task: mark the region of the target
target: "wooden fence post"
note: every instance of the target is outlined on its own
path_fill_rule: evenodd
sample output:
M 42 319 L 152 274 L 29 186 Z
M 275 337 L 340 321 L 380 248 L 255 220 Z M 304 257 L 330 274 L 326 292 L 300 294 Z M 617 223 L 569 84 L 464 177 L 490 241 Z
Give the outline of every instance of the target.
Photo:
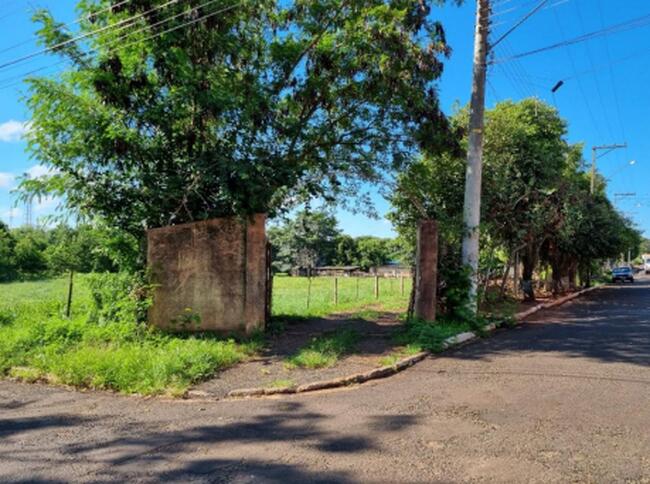
M 404 276 L 402 274 L 400 277 L 400 284 L 401 296 L 404 296 L 405 292 Z
M 71 309 L 73 290 L 73 285 L 74 271 L 70 270 L 69 280 L 68 295 L 67 301 L 66 316 L 68 318 L 70 318 L 71 314 Z
M 334 279 L 334 304 L 337 305 L 338 303 L 338 279 L 336 276 Z
M 375 275 L 375 279 L 374 290 L 375 299 L 379 299 L 379 277 L 376 273 Z
M 311 286 L 312 282 L 311 273 L 311 269 L 308 269 L 308 283 L 307 302 L 307 309 L 309 309 L 310 305 Z
M 358 301 L 359 297 L 359 286 L 360 278 L 358 275 L 356 278 L 356 298 Z

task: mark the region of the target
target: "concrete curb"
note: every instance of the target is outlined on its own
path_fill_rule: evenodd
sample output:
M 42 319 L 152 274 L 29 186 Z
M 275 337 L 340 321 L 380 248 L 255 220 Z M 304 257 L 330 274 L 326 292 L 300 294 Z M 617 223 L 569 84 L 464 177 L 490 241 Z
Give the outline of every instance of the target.
M 231 390 L 225 398 L 244 398 L 261 397 L 274 395 L 293 394 L 303 393 L 342 387 L 388 377 L 407 369 L 431 355 L 427 350 L 405 358 L 392 365 L 377 368 L 364 372 L 334 379 L 308 383 L 290 387 L 274 388 L 248 388 Z M 544 309 L 559 306 L 601 286 L 594 286 L 563 297 L 549 303 L 539 304 L 525 311 L 515 314 L 515 319 L 518 324 L 528 317 Z M 443 350 L 450 349 L 480 338 L 480 334 L 473 332 L 464 332 L 448 338 L 441 343 Z M 492 332 L 501 327 L 502 323 L 490 323 L 483 328 L 483 332 Z

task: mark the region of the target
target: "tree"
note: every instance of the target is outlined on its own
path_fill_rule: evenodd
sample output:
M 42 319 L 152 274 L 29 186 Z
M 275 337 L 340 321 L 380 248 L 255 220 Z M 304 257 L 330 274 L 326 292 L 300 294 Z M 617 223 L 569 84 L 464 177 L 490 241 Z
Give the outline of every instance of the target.
M 13 235 L 16 239 L 16 243 L 14 251 L 16 268 L 21 277 L 40 277 L 45 275 L 48 268 L 45 253 L 48 243 L 48 236 L 44 229 L 30 228 L 25 227 L 13 231 Z
M 321 210 L 316 211 L 302 210 L 284 224 L 278 227 L 274 227 L 269 230 L 269 237 L 273 250 L 273 257 L 275 269 L 285 272 L 293 268 L 310 268 L 333 263 L 336 256 L 336 244 L 340 234 L 335 217 L 327 211 Z
M 391 254 L 388 240 L 376 237 L 367 236 L 357 238 L 358 263 L 362 268 L 366 270 L 383 265 L 389 262 Z
M 16 277 L 15 254 L 15 250 L 16 242 L 7 225 L 0 221 L 0 282 L 7 282 L 12 280 Z
M 484 203 L 483 219 L 489 225 L 488 229 L 511 251 L 521 248 L 522 272 L 522 287 L 528 299 L 535 298 L 532 282 L 533 272 L 539 260 L 539 252 L 550 219 L 553 215 L 549 198 L 559 187 L 569 147 L 564 138 L 566 134 L 566 124 L 554 108 L 536 99 L 527 99 L 518 103 L 502 102 L 487 113 L 484 153 L 485 158 Z
M 54 79 L 32 78 L 28 103 L 33 114 L 28 147 L 35 157 L 55 171 L 51 176 L 22 182 L 29 194 L 64 193 L 68 207 L 103 218 L 108 223 L 138 236 L 147 228 L 210 218 L 266 212 L 274 215 L 291 206 L 315 198 L 331 200 L 347 194 L 355 194 L 360 183 L 378 180 L 383 172 L 397 167 L 418 146 L 440 147 L 447 142 L 445 117 L 439 111 L 435 83 L 442 71 L 441 59 L 449 53 L 441 24 L 432 20 L 427 0 L 375 0 L 245 1 L 235 6 L 226 2 L 208 6 L 201 0 L 172 3 L 161 0 L 135 0 L 99 10 L 101 4 L 80 0 L 81 33 L 88 36 L 86 44 L 71 42 L 72 34 L 43 10 L 34 16 L 41 24 L 40 41 L 71 62 L 71 69 Z
M 346 234 L 340 234 L 336 241 L 336 249 L 335 264 L 342 266 L 350 266 L 357 265 L 359 261 L 359 254 L 356 240 L 352 237 Z

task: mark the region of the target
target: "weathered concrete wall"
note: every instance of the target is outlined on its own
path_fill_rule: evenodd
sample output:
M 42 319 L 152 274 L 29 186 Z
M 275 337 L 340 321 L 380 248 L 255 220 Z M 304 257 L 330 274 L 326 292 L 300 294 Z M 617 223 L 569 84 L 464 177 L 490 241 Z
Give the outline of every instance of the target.
M 149 323 L 168 330 L 209 331 L 229 333 L 249 334 L 257 329 L 263 329 L 266 321 L 266 300 L 267 294 L 265 214 L 258 214 L 247 224 L 235 218 L 224 218 L 148 230 L 148 263 L 153 281 L 156 286 L 152 308 L 149 312 Z
M 414 315 L 419 318 L 429 321 L 434 321 L 436 317 L 437 291 L 438 240 L 437 223 L 433 220 L 421 220 L 418 225 L 416 260 L 416 275 L 415 288 Z

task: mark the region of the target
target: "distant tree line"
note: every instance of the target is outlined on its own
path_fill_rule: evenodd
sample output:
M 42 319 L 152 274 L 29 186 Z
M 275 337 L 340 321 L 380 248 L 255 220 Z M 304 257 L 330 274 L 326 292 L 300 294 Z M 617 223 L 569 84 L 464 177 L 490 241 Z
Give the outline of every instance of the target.
M 283 223 L 270 227 L 268 231 L 269 240 L 272 247 L 272 264 L 275 272 L 289 272 L 293 269 L 335 265 L 340 266 L 358 266 L 365 271 L 392 262 L 401 262 L 401 247 L 398 241 L 394 239 L 369 236 L 354 237 L 342 233 L 334 215 L 325 210 L 303 210 L 296 213 L 294 217 L 286 219 Z
M 54 228 L 23 227 L 12 229 L 0 221 L 0 282 L 6 282 L 56 276 L 70 271 L 86 273 L 91 272 L 115 272 L 123 268 L 136 267 L 139 252 L 135 240 L 121 232 L 91 225 L 81 225 L 74 227 L 60 225 Z

